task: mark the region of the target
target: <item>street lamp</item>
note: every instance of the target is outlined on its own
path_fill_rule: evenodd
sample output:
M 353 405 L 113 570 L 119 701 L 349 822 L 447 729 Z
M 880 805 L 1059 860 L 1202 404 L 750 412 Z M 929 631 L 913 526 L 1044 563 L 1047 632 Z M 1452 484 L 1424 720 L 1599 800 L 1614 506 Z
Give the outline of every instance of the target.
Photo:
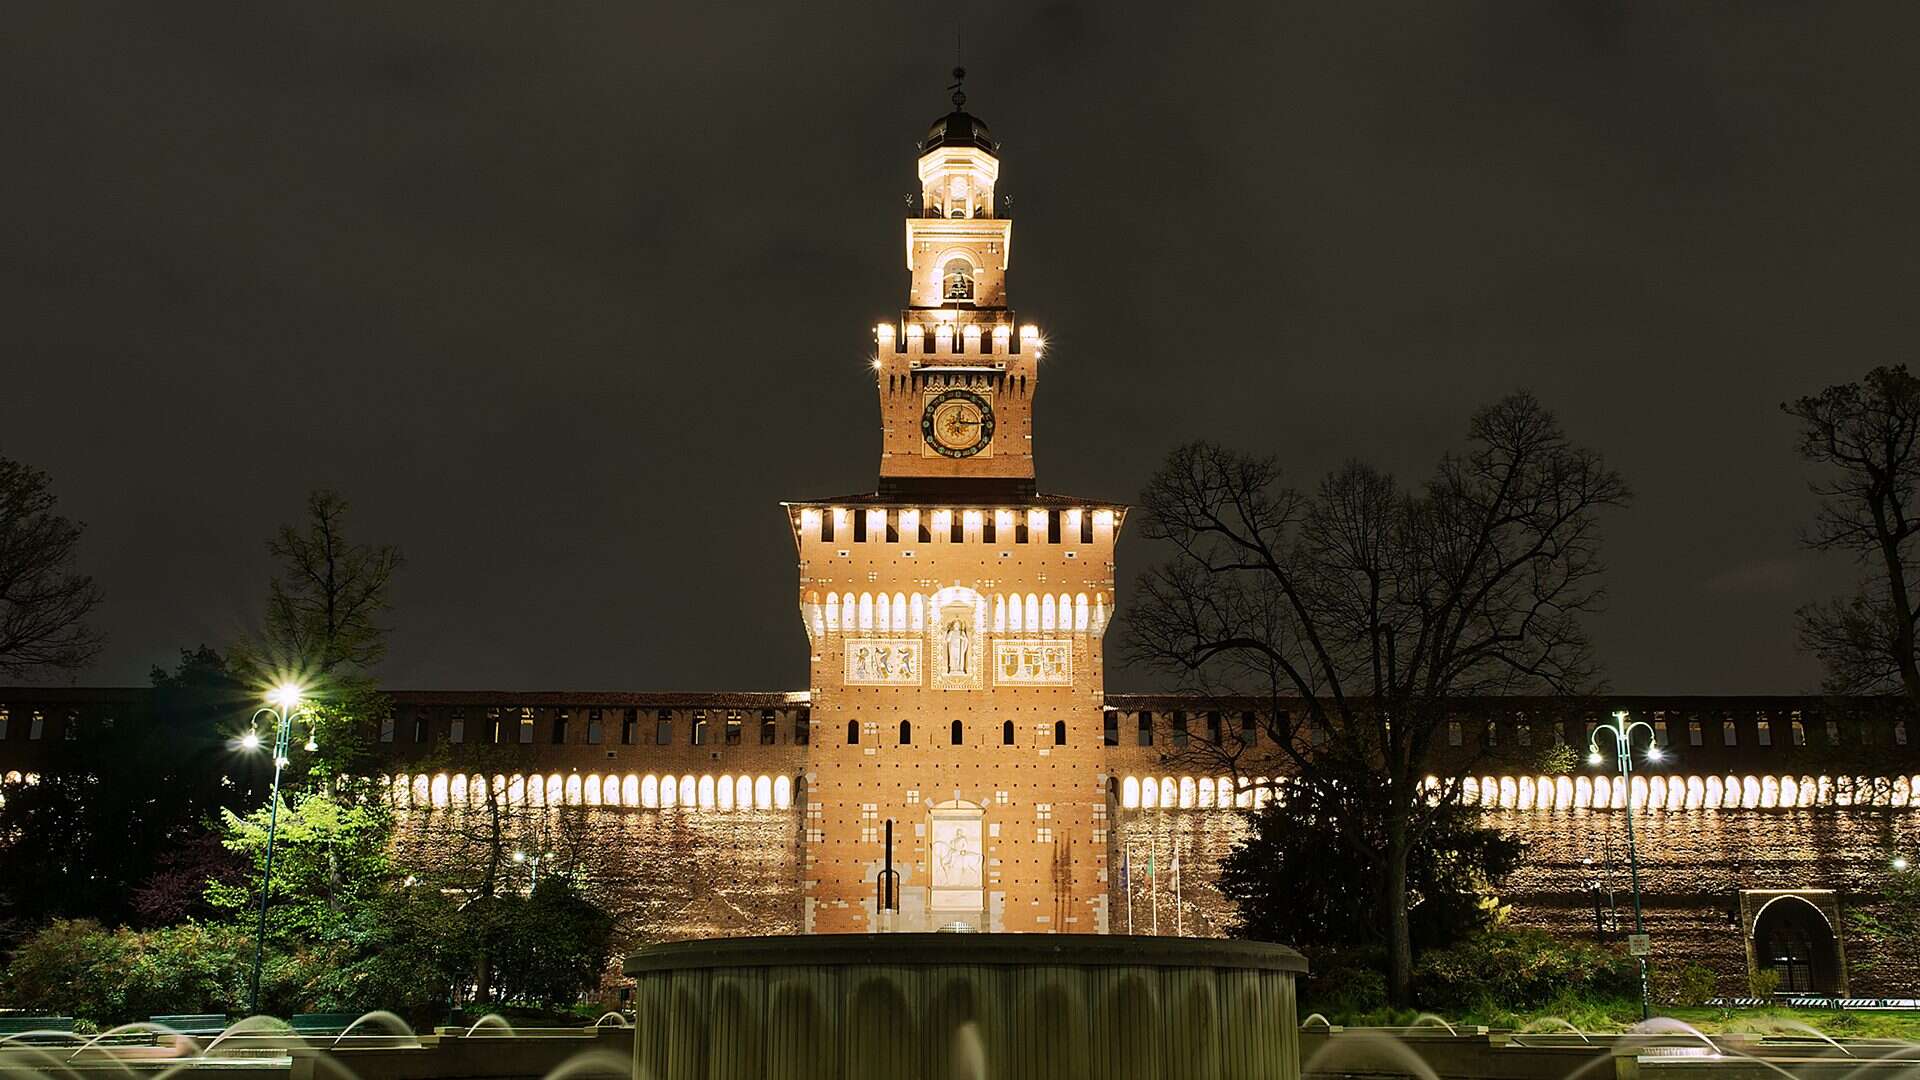
M 537 887 L 539 870 L 541 861 L 553 857 L 553 852 L 535 853 L 531 855 L 522 850 L 515 850 L 512 854 L 513 861 L 518 864 L 526 864 L 530 865 L 531 878 L 529 888 L 529 894 Z
M 252 722 L 257 725 L 262 716 L 271 716 L 275 725 L 273 782 L 271 788 L 269 825 L 254 957 L 250 982 L 249 1014 L 257 1014 L 267 915 L 277 827 L 277 811 L 282 770 L 289 763 L 288 752 L 293 720 L 301 706 L 303 689 L 295 683 L 285 682 L 272 689 L 267 696 L 267 703 L 254 713 Z M 241 745 L 249 750 L 258 748 L 262 742 L 256 728 L 251 728 L 240 740 Z M 309 721 L 309 737 L 304 747 L 309 752 L 319 749 Z
M 1663 757 L 1654 728 L 1644 721 L 1629 722 L 1626 710 L 1613 713 L 1613 724 L 1596 728 L 1590 739 L 1589 765 L 1599 766 L 1605 761 L 1598 747 L 1598 736 L 1602 733 L 1611 733 L 1619 772 L 1622 778 L 1626 805 L 1624 810 L 1634 913 L 1634 936 L 1640 938 L 1645 936 L 1637 861 L 1637 852 L 1632 815 L 1632 741 L 1636 731 L 1645 730 L 1647 737 L 1646 759 L 1657 763 Z M 1643 1021 L 1650 1016 L 1646 955 L 1638 955 Z

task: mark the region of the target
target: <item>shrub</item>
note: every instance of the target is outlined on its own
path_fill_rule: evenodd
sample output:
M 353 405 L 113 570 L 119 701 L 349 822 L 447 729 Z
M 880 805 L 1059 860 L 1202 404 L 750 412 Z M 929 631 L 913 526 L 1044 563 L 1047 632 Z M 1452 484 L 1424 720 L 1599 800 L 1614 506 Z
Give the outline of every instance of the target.
M 244 933 L 231 927 L 190 923 L 150 931 L 108 930 L 89 920 L 56 920 L 26 939 L 15 953 L 2 984 L 10 1004 L 27 1010 L 73 1016 L 105 1026 L 165 1013 L 229 1012 L 244 1003 L 252 945 Z
M 1524 1011 L 1571 998 L 1602 1000 L 1638 996 L 1638 966 L 1629 958 L 1614 951 L 1581 942 L 1558 938 L 1539 931 L 1496 928 L 1444 949 L 1431 951 L 1421 957 L 1415 968 L 1415 991 L 1422 1004 L 1432 1009 L 1499 1008 Z
M 1765 1001 L 1772 998 L 1781 982 L 1778 970 L 1766 969 L 1751 973 L 1749 977 L 1749 989 L 1751 996 Z
M 1685 1006 L 1702 1006 L 1715 995 L 1717 979 L 1711 969 L 1699 964 L 1686 964 L 1675 971 L 1669 990 L 1669 997 L 1674 1004 Z

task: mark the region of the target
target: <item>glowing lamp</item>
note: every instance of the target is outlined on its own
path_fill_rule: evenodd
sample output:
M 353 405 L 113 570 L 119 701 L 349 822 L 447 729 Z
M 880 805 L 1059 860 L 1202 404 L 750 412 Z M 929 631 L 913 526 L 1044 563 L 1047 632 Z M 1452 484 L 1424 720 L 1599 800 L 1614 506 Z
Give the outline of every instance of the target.
M 1892 859 L 1891 864 L 1892 868 L 1896 871 L 1906 871 L 1909 867 L 1909 861 L 1903 856 L 1897 856 Z
M 299 704 L 302 696 L 302 688 L 296 684 L 291 682 L 284 682 L 272 689 L 268 695 L 268 700 L 283 710 L 291 709 Z
M 1651 762 L 1658 762 L 1664 759 L 1664 752 L 1659 746 L 1650 746 L 1647 751 L 1646 755 L 1646 759 Z
M 1602 764 L 1603 760 L 1602 756 L 1597 750 L 1593 750 L 1588 756 L 1587 760 L 1590 765 L 1598 766 Z
M 311 733 L 303 748 L 308 752 L 316 752 L 319 748 L 316 738 Z
M 248 750 L 253 750 L 258 748 L 260 744 L 260 739 L 257 732 L 249 731 L 242 736 L 239 741 L 241 746 Z
M 526 860 L 526 854 L 522 851 L 515 850 L 512 855 L 512 858 L 515 863 L 524 863 Z
M 892 324 L 878 324 L 876 328 L 877 337 L 883 341 L 892 339 L 894 335 L 894 328 Z

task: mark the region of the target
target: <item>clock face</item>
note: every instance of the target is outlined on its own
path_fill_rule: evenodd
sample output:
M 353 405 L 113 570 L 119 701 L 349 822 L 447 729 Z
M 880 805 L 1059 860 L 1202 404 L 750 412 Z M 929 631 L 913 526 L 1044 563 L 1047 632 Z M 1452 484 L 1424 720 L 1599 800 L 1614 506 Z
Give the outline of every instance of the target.
M 923 438 L 934 451 L 948 457 L 963 458 L 977 454 L 987 447 L 993 435 L 995 419 L 989 402 L 979 394 L 963 389 L 950 389 L 930 398 L 925 405 L 921 423 Z

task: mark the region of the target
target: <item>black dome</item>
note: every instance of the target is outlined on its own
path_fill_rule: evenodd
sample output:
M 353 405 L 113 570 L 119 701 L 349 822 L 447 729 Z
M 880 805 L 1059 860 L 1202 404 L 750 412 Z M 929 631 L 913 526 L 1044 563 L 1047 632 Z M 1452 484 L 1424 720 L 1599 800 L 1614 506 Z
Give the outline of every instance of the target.
M 984 122 L 961 109 L 955 111 L 936 121 L 930 128 L 927 137 L 918 145 L 922 154 L 941 147 L 976 147 L 997 155 L 998 147 Z

